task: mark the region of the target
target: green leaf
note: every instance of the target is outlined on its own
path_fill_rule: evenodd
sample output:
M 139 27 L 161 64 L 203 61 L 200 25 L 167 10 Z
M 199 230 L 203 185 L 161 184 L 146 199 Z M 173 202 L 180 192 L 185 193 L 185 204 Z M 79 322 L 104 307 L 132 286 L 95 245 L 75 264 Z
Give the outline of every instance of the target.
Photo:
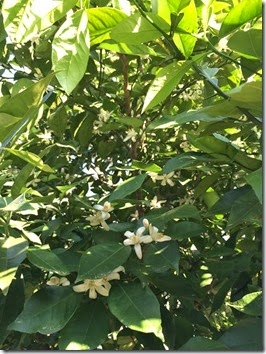
M 10 38 L 13 42 L 20 43 L 24 43 L 31 40 L 41 31 L 49 27 L 64 16 L 71 8 L 75 6 L 76 2 L 75 0 L 68 0 L 67 2 L 58 0 L 46 0 L 44 5 L 40 4 L 40 0 L 22 0 L 19 4 L 14 2 L 4 1 L 2 10 L 4 19 L 5 30 L 7 31 Z
M 225 279 L 222 284 L 215 296 L 212 303 L 211 312 L 212 313 L 218 310 L 224 304 L 226 296 L 232 287 L 235 280 L 235 277 L 231 277 L 230 279 Z
M 28 244 L 27 240 L 21 237 L 15 238 L 11 236 L 5 239 L 0 239 L 0 288 L 5 296 L 8 292 L 9 287 L 16 273 L 17 269 L 20 264 L 24 259 L 26 255 Z
M 44 163 L 42 159 L 37 155 L 31 152 L 27 151 L 17 150 L 9 148 L 2 149 L 20 158 L 29 163 L 35 167 L 39 168 L 39 169 L 45 171 L 43 172 L 53 173 L 54 171 L 49 165 L 45 164 Z
M 179 348 L 178 349 L 182 351 L 222 351 L 229 350 L 227 346 L 214 340 L 208 338 L 197 336 L 190 338 L 184 345 L 183 345 Z
M 0 343 L 1 345 L 9 333 L 7 330 L 8 325 L 16 319 L 19 314 L 23 309 L 25 298 L 24 279 L 15 279 L 11 282 L 8 293 L 4 298 L 2 302 L 0 297 L 1 306 L 0 315 Z
M 260 291 L 256 292 L 250 293 L 244 296 L 240 299 L 234 302 L 228 302 L 227 304 L 231 307 L 235 308 L 235 309 L 248 315 L 255 316 L 261 316 L 263 311 L 262 304 L 262 291 Z
M 200 153 L 190 152 L 185 152 L 187 153 L 182 153 L 168 160 L 164 167 L 163 166 L 162 174 L 167 174 L 173 171 L 179 170 L 188 167 L 200 164 L 201 165 L 203 160 L 204 161 L 212 161 L 213 159 L 204 154 Z
M 159 336 L 161 332 L 161 319 L 159 302 L 154 294 L 149 287 L 143 288 L 140 283 L 119 283 L 111 289 L 108 299 L 108 304 L 111 312 L 116 317 L 126 326 L 134 330 L 146 333 L 153 333 L 157 336 Z
M 238 351 L 263 351 L 263 324 L 261 318 L 249 318 L 240 320 L 237 324 L 229 328 L 217 341 L 222 344 L 227 346 L 229 350 Z
M 174 219 L 189 218 L 200 220 L 201 218 L 198 210 L 194 205 L 186 204 L 185 204 L 178 207 L 172 209 L 158 216 L 153 218 L 153 222 L 161 222 L 166 223 L 169 221 Z
M 184 62 L 174 62 L 168 65 L 159 71 L 149 88 L 145 98 L 142 113 L 149 109 L 150 109 L 157 105 L 167 98 L 176 86 L 181 80 L 184 75 L 185 75 L 192 65 L 193 61 L 186 61 Z
M 59 331 L 67 324 L 75 312 L 81 299 L 81 296 L 75 293 L 70 287 L 50 286 L 42 289 L 33 294 L 25 304 L 24 308 L 21 314 L 17 317 L 15 321 L 9 325 L 8 329 L 26 333 L 34 333 L 38 332 L 42 334 L 51 334 Z
M 80 81 L 85 74 L 89 57 L 90 40 L 88 26 L 88 19 L 86 11 L 82 10 L 78 10 L 65 21 L 61 26 L 54 37 L 52 45 L 52 57 L 53 69 L 56 73 L 56 77 L 68 95 L 70 94 Z
M 180 255 L 178 247 L 175 241 L 167 241 L 167 242 L 153 243 L 150 244 L 146 247 L 143 260 L 144 264 L 150 267 L 152 271 L 157 272 L 164 272 L 169 269 L 173 269 L 179 273 L 179 265 Z
M 250 30 L 246 31 L 238 31 L 230 37 L 229 41 L 227 42 L 227 46 L 232 50 L 240 54 L 244 57 L 250 59 L 258 59 L 262 62 L 262 30 L 251 28 Z
M 184 221 L 179 221 L 177 222 L 169 222 L 168 226 L 165 232 L 165 234 L 170 236 L 172 239 L 180 241 L 192 237 L 196 237 L 207 231 L 206 227 L 200 224 L 194 222 Z
M 52 114 L 48 117 L 48 124 L 50 128 L 57 137 L 62 138 L 65 131 L 67 127 L 68 119 L 67 111 L 66 110 L 64 106 L 63 106 L 58 109 Z
M 0 107 L 0 122 L 5 123 L 2 125 L 1 123 L 0 137 L 0 141 L 4 143 L 6 140 L 10 139 L 15 135 L 17 131 L 21 130 L 29 121 L 35 117 L 36 110 L 42 102 L 43 95 L 52 78 L 55 75 L 52 73 L 43 79 L 32 85 L 30 87 L 6 100 Z
M 229 91 L 226 91 L 226 93 L 230 98 L 230 103 L 245 109 L 250 110 L 254 110 L 261 118 L 262 116 L 262 111 L 263 105 L 262 98 L 263 100 L 262 89 L 262 81 L 254 81 L 250 82 L 247 82 Z
M 232 8 L 223 21 L 219 33 L 219 37 L 223 37 L 227 35 L 247 22 L 253 19 L 262 15 L 262 0 L 255 0 L 251 1 L 247 0 L 243 0 L 235 6 L 232 6 Z
M 109 200 L 110 202 L 116 200 L 125 198 L 127 195 L 131 194 L 141 187 L 146 177 L 145 173 L 130 178 L 118 185 L 114 191 L 110 194 Z
M 100 43 L 105 40 L 110 38 L 110 33 L 113 28 L 128 16 L 125 13 L 117 9 L 108 7 L 100 7 L 98 8 L 91 8 L 87 10 L 88 21 L 89 19 L 88 25 L 90 36 L 91 46 Z
M 250 184 L 254 191 L 261 204 L 262 204 L 262 168 L 259 169 L 251 173 L 245 177 L 246 181 Z
M 151 48 L 143 44 L 135 44 L 117 43 L 116 41 L 112 40 L 107 40 L 109 41 L 105 41 L 99 45 L 99 49 L 100 48 L 112 51 L 119 53 L 138 56 L 147 55 L 155 56 L 159 56 L 163 57 L 164 56 L 162 53 L 155 51 Z
M 107 243 L 94 246 L 88 249 L 81 257 L 79 270 L 77 282 L 84 279 L 95 279 L 104 277 L 110 273 L 116 268 L 124 263 L 128 258 L 131 252 L 130 248 L 120 244 L 112 243 Z
M 173 39 L 177 47 L 186 59 L 192 54 L 194 48 L 197 41 L 195 37 L 189 34 L 197 34 L 198 30 L 198 19 L 197 10 L 195 5 L 194 0 L 191 0 L 188 6 L 183 9 L 182 14 L 183 12 L 183 17 L 178 24 L 178 29 L 174 34 Z M 183 31 L 188 32 L 188 34 L 178 33 L 179 30 Z
M 28 260 L 37 267 L 43 270 L 51 272 L 54 272 L 61 275 L 66 275 L 70 273 L 69 269 L 59 257 L 51 251 L 39 249 L 37 248 L 32 247 L 28 249 L 27 256 Z
M 108 318 L 105 307 L 101 302 L 96 300 L 89 303 L 85 303 L 81 305 L 74 315 L 65 327 L 60 333 L 59 344 L 59 350 L 93 350 L 98 346 L 107 338 L 109 331 L 109 327 Z
M 140 161 L 134 160 L 133 159 L 131 168 L 138 169 L 145 171 L 154 172 L 160 172 L 162 170 L 161 167 L 154 163 L 145 163 Z
M 252 188 L 244 192 L 233 202 L 230 213 L 226 229 L 231 229 L 236 226 L 245 222 L 254 222 L 258 224 L 262 224 L 262 207 L 255 194 Z
M 136 45 L 154 40 L 162 36 L 162 33 L 158 30 L 146 19 L 137 12 L 119 23 L 112 29 L 111 34 L 111 39 L 113 39 L 117 42 Z M 163 32 L 168 32 L 170 28 L 169 24 L 156 14 L 152 13 L 146 13 L 149 19 L 159 27 Z

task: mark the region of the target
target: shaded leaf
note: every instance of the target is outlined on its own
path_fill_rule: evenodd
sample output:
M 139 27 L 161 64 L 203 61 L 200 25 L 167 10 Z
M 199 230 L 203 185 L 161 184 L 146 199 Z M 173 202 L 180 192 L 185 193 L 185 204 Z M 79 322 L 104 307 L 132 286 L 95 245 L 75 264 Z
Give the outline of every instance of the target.
M 81 299 L 81 295 L 76 294 L 70 287 L 51 286 L 42 289 L 33 294 L 25 304 L 24 308 L 21 314 L 17 317 L 15 321 L 9 325 L 8 329 L 26 333 L 34 333 L 38 332 L 42 334 L 52 334 L 62 329 L 68 322 L 75 312 Z
M 147 246 L 144 254 L 143 261 L 145 265 L 150 267 L 152 272 L 164 272 L 169 269 L 173 269 L 179 273 L 179 267 L 180 253 L 176 242 L 172 241 L 168 241 L 166 242 L 152 243 Z
M 263 326 L 261 318 L 248 318 L 246 319 L 240 320 L 237 324 L 229 328 L 217 341 L 223 345 L 226 345 L 230 350 L 239 351 L 263 351 Z
M 262 168 L 259 169 L 251 173 L 245 177 L 246 181 L 250 184 L 254 191 L 261 204 L 262 204 Z
M 98 346 L 107 338 L 109 332 L 109 328 L 108 317 L 104 305 L 99 301 L 94 301 L 82 304 L 68 323 L 65 327 L 60 333 L 59 346 L 59 350 L 90 350 L 94 349 Z
M 190 351 L 200 351 L 198 350 L 205 351 L 220 351 L 224 350 L 224 351 L 229 349 L 227 346 L 214 340 L 208 338 L 197 336 L 190 338 L 184 345 L 182 345 L 179 349 L 179 350 Z

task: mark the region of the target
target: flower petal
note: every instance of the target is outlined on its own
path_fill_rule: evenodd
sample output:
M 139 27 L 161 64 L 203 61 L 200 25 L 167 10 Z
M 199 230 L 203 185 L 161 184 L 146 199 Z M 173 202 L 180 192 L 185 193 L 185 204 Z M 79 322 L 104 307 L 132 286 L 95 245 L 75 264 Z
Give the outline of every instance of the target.
M 142 250 L 140 244 L 136 244 L 134 247 L 135 251 L 136 254 L 139 259 L 142 259 Z
M 76 292 L 85 292 L 89 289 L 88 285 L 83 283 L 84 284 L 81 284 L 73 286 L 73 290 Z
M 127 239 L 123 241 L 123 244 L 126 246 L 134 245 L 135 244 L 131 239 Z
M 105 287 L 101 285 L 102 286 L 96 286 L 96 291 L 100 294 L 104 296 L 108 296 L 109 294 L 109 290 L 105 288 Z

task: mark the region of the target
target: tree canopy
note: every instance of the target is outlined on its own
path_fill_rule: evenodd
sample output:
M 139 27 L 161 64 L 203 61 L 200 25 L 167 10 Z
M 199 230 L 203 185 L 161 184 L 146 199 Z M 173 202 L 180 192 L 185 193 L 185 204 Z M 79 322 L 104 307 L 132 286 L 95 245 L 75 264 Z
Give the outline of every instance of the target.
M 0 349 L 13 350 L 262 350 L 262 50 L 262 2 L 258 0 L 79 0 L 5 0 L 1 2 L 0 27 L 0 144 Z

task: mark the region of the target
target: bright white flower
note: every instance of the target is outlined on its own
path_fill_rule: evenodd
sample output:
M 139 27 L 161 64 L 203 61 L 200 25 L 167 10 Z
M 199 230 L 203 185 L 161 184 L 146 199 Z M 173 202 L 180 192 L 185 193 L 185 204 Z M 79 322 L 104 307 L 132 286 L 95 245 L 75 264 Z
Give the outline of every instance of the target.
M 125 270 L 123 266 L 120 266 L 115 269 L 109 274 L 101 279 L 103 280 L 103 284 L 108 291 L 111 289 L 111 283 L 110 285 L 109 281 L 114 280 L 118 280 L 120 279 L 120 275 L 119 272 L 121 272 L 121 271 L 125 273 Z
M 140 260 L 142 258 L 142 254 L 141 243 L 148 243 L 152 242 L 152 239 L 150 235 L 143 236 L 143 232 L 145 231 L 145 227 L 141 227 L 137 229 L 136 233 L 128 231 L 127 231 L 123 234 L 128 238 L 123 242 L 125 246 L 134 245 L 134 249 L 137 256 Z
M 159 200 L 157 200 L 157 196 L 153 196 L 155 197 L 150 201 L 150 205 L 151 209 L 156 208 L 160 208 L 162 207 L 161 204 L 166 202 L 166 200 L 157 201 Z
M 112 206 L 111 208 L 111 203 L 107 201 L 102 205 L 96 204 L 93 208 L 99 211 L 104 211 L 102 212 L 108 213 L 112 211 L 113 210 L 115 209 Z
M 127 131 L 127 135 L 123 140 L 124 142 L 128 140 L 133 140 L 131 141 L 136 142 L 136 136 L 139 134 L 132 128 Z
M 106 220 L 109 218 L 110 218 L 110 214 L 108 212 L 102 211 L 97 211 L 95 214 L 88 217 L 86 219 L 90 222 L 91 226 L 95 226 L 100 225 L 107 231 L 109 230 L 109 227 L 105 221 Z
M 148 229 L 150 224 L 148 220 L 145 218 L 143 220 L 143 226 Z
M 97 293 L 98 293 L 104 296 L 108 296 L 109 295 L 109 291 L 108 287 L 105 286 L 105 281 L 102 279 L 93 279 L 95 280 L 89 279 L 85 279 L 82 284 L 77 285 L 73 286 L 73 290 L 76 292 L 85 292 L 89 291 L 89 297 L 92 299 L 96 299 L 97 297 Z
M 70 284 L 69 280 L 65 277 L 61 277 L 61 278 L 54 276 L 52 276 L 49 281 L 48 280 L 46 284 L 50 286 L 58 286 L 63 285 L 61 286 L 66 286 L 70 285 Z
M 173 182 L 171 178 L 175 177 L 174 176 L 174 172 L 174 171 L 167 174 L 163 174 L 160 179 L 161 179 L 161 184 L 162 186 L 166 186 L 166 184 L 169 184 L 170 186 L 174 186 L 175 183 Z
M 157 231 L 159 231 L 158 228 L 157 228 L 151 224 L 149 226 L 149 233 L 153 241 L 160 242 L 170 241 L 171 239 L 171 237 L 169 236 L 167 236 L 160 232 Z

